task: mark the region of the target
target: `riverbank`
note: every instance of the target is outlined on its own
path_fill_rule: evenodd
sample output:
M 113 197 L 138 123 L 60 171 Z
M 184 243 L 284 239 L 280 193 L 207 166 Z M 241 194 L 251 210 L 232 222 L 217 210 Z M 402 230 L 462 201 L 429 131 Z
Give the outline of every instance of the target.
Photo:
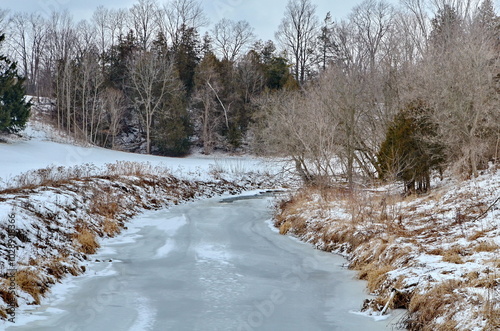
M 67 275 L 77 275 L 85 272 L 84 262 L 99 248 L 102 238 L 112 238 L 126 228 L 128 220 L 142 211 L 167 207 L 189 201 L 224 194 L 236 194 L 249 189 L 277 187 L 276 177 L 267 172 L 261 173 L 257 171 L 237 176 L 221 167 L 203 176 L 203 180 L 178 178 L 170 173 L 170 169 L 145 163 L 120 162 L 106 166 L 96 174 L 96 167 L 88 165 L 76 166 L 72 168 L 54 167 L 33 171 L 17 177 L 17 185 L 0 190 L 0 232 L 2 236 L 0 251 L 6 252 L 0 256 L 0 317 L 15 323 L 17 306 L 29 304 L 39 304 L 54 284 Z
M 379 314 L 387 304 L 387 309 L 404 308 L 408 311 L 403 323 L 409 330 L 498 330 L 500 326 L 500 298 L 498 285 L 500 281 L 500 206 L 497 199 L 500 191 L 500 171 L 492 168 L 477 178 L 464 181 L 447 179 L 427 195 L 403 197 L 398 189 L 383 187 L 349 192 L 340 188 L 316 189 L 304 189 L 284 200 L 275 216 L 275 224 L 282 234 L 290 234 L 315 245 L 318 249 L 339 253 L 348 258 L 350 268 L 358 271 L 359 278 L 368 280 L 368 290 L 378 297 L 363 304 L 366 313 Z

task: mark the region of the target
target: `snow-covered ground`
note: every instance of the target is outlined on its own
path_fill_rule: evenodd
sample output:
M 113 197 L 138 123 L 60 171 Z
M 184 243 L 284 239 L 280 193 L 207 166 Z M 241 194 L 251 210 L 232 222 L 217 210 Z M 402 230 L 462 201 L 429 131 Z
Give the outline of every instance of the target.
M 493 164 L 477 178 L 462 180 L 449 177 L 442 182 L 435 180 L 432 192 L 424 195 L 404 197 L 393 187 L 382 187 L 371 190 L 362 190 L 352 195 L 337 189 L 318 191 L 311 190 L 299 193 L 282 204 L 282 211 L 276 219 L 282 233 L 292 233 L 322 249 L 343 254 L 349 258 L 351 267 L 359 271 L 360 277 L 367 280 L 369 288 L 379 297 L 366 305 L 367 311 L 374 309 L 380 311 L 385 306 L 407 308 L 409 313 L 405 320 L 407 326 L 415 330 L 500 330 L 500 170 Z
M 13 135 L 0 139 L 8 141 L 8 143 L 0 143 L 0 189 L 11 183 L 15 177 L 25 172 L 52 166 L 71 167 L 86 164 L 90 164 L 101 167 L 107 164 L 125 161 L 147 163 L 154 167 L 163 167 L 168 169 L 171 174 L 181 178 L 202 180 L 211 179 L 214 172 L 221 172 L 232 173 L 236 177 L 246 173 L 257 171 L 276 174 L 280 171 L 281 163 L 251 156 L 230 156 L 220 153 L 215 153 L 211 155 L 196 154 L 183 158 L 174 158 L 123 152 L 96 147 L 74 139 L 50 125 L 39 120 L 42 114 L 47 111 L 47 105 L 43 103 L 36 103 L 32 109 L 33 115 L 26 128 L 20 133 L 20 137 Z
M 99 167 L 119 161 L 147 162 L 154 166 L 161 166 L 169 169 L 172 174 L 187 178 L 206 179 L 210 171 L 224 170 L 232 172 L 236 175 L 252 171 L 271 171 L 276 168 L 276 164 L 259 158 L 248 156 L 228 156 L 220 154 L 210 155 L 196 155 L 183 158 L 174 158 L 128 153 L 96 147 L 87 147 L 58 142 L 66 140 L 58 135 L 51 135 L 49 130 L 54 130 L 40 123 L 29 123 L 26 129 L 22 132 L 24 139 L 13 140 L 9 143 L 0 143 L 0 188 L 8 183 L 17 175 L 31 170 L 44 168 L 51 165 L 68 167 L 90 163 Z

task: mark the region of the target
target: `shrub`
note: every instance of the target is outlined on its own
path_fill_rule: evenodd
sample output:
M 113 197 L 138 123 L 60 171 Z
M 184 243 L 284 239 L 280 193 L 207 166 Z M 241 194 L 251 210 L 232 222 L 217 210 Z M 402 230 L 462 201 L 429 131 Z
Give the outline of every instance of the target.
M 437 125 L 430 120 L 431 110 L 421 101 L 417 100 L 410 103 L 403 109 L 398 114 L 388 128 L 385 139 L 380 148 L 377 156 L 379 168 L 379 176 L 383 179 L 390 179 L 390 177 L 403 181 L 405 185 L 405 190 L 410 193 L 415 191 L 426 192 L 430 187 L 430 171 L 434 169 L 439 169 L 444 161 L 444 148 L 441 144 L 437 142 Z

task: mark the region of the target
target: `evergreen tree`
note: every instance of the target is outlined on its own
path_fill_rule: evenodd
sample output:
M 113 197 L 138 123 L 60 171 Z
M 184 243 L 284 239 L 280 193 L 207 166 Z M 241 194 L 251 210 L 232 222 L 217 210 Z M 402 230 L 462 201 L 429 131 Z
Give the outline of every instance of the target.
M 137 52 L 139 48 L 133 31 L 131 29 L 128 34 L 124 37 L 120 36 L 118 45 L 112 47 L 108 53 L 107 60 L 109 63 L 108 83 L 110 86 L 118 89 L 124 91 L 128 73 L 127 64 L 131 57 Z
M 298 83 L 290 72 L 288 62 L 286 58 L 279 56 L 274 56 L 266 66 L 265 69 L 266 85 L 269 89 L 274 90 L 279 90 L 284 88 L 293 89 L 298 88 Z
M 405 185 L 405 190 L 410 193 L 415 191 L 424 192 L 430 189 L 430 171 L 434 169 L 439 169 L 444 160 L 443 146 L 436 142 L 437 134 L 437 126 L 430 121 L 430 109 L 421 101 L 415 101 L 408 104 L 406 108 L 400 111 L 391 124 L 387 131 L 385 140 L 381 146 L 377 156 L 379 165 L 379 174 L 382 179 L 398 179 L 403 181 Z
M 17 73 L 17 67 L 16 63 L 9 60 L 5 55 L 0 55 L 0 132 L 18 132 L 24 128 L 29 117 L 31 104 L 25 100 L 25 89 L 23 84 L 25 79 Z M 0 44 L 5 40 L 5 35 L 0 35 Z
M 188 97 L 190 96 L 194 88 L 194 80 L 195 70 L 200 60 L 199 52 L 201 48 L 198 34 L 196 29 L 182 26 L 179 33 L 180 37 L 179 42 L 173 46 L 173 54 L 176 66 L 180 79 L 183 83 Z
M 276 48 L 273 42 L 269 40 L 264 44 L 260 42 L 255 43 L 253 51 L 257 53 L 260 59 L 266 87 L 271 90 L 279 90 L 284 88 L 293 89 L 298 88 L 298 83 L 290 72 L 290 66 L 287 59 L 284 57 L 276 54 Z
M 188 155 L 191 146 L 190 137 L 192 134 L 192 128 L 187 111 L 186 100 L 184 93 L 179 92 L 168 96 L 164 105 L 165 111 L 160 112 L 154 119 L 152 138 L 152 144 L 154 153 L 159 155 L 177 157 Z
M 188 154 L 191 146 L 190 139 L 192 132 L 191 125 L 187 111 L 187 104 L 188 94 L 192 90 L 194 83 L 194 71 L 198 62 L 196 32 L 193 28 L 186 28 L 183 24 L 177 34 L 179 36 L 178 41 L 169 48 L 165 37 L 161 32 L 153 43 L 152 52 L 158 57 L 168 62 L 173 61 L 174 72 L 173 72 L 175 84 L 180 85 L 172 91 L 174 92 L 165 95 L 159 112 L 154 115 L 151 141 L 152 145 L 152 150 L 155 154 L 178 157 Z
M 324 71 L 329 63 L 335 59 L 337 53 L 339 52 L 338 47 L 333 38 L 333 29 L 334 31 L 333 23 L 330 12 L 328 12 L 323 22 L 320 33 L 318 37 L 317 57 L 317 61 L 322 71 Z
M 439 10 L 435 17 L 431 20 L 432 28 L 430 39 L 434 47 L 435 47 L 446 51 L 449 47 L 449 45 L 455 42 L 461 30 L 462 21 L 455 8 L 448 4 L 445 4 L 443 8 Z

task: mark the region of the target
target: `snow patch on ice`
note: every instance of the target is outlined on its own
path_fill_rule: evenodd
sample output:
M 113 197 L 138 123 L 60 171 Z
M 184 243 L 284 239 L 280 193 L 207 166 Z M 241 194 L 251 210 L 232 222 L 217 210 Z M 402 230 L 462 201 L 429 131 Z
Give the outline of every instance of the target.
M 380 313 L 378 312 L 368 311 L 364 312 L 356 311 L 349 311 L 349 313 L 360 316 L 364 316 L 365 317 L 370 318 L 377 322 L 380 321 L 384 321 L 390 318 L 391 316 L 391 314 L 384 315 L 380 315 Z
M 231 255 L 227 253 L 227 248 L 223 245 L 216 245 L 202 244 L 194 248 L 195 250 L 196 258 L 198 262 L 207 262 L 214 261 L 223 264 L 230 264 L 229 260 L 231 259 Z
M 272 231 L 279 234 L 279 229 L 274 225 L 274 221 L 271 219 L 270 219 L 266 221 L 265 222 Z
M 137 317 L 134 324 L 129 328 L 129 331 L 140 331 L 151 330 L 154 325 L 157 312 L 152 306 L 147 298 L 143 297 L 138 297 L 135 301 L 135 308 L 137 312 Z
M 166 241 L 164 245 L 158 249 L 155 255 L 155 258 L 163 258 L 167 256 L 171 251 L 175 249 L 176 246 L 174 241 L 170 239 L 166 239 Z

